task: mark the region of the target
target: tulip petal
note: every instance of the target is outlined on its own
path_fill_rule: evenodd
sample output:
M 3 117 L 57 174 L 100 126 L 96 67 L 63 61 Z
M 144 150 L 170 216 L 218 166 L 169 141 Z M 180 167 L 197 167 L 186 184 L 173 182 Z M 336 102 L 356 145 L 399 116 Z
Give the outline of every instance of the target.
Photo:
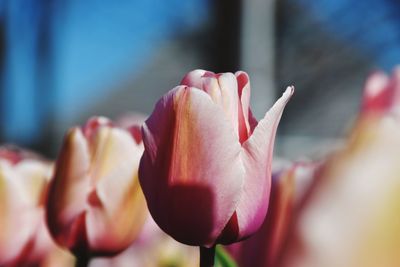
M 250 81 L 249 77 L 247 73 L 242 71 L 239 71 L 235 73 L 235 74 L 238 84 L 238 91 L 240 99 L 240 102 L 241 106 L 239 110 L 242 110 L 248 136 L 253 132 L 259 122 L 257 120 L 252 113 L 250 106 L 250 97 L 251 93 L 250 86 Z
M 44 203 L 44 193 L 46 189 L 51 173 L 51 165 L 43 163 L 36 160 L 26 159 L 15 166 L 15 170 L 20 174 L 21 179 L 21 183 L 25 190 L 25 194 L 29 199 L 29 203 L 33 206 L 38 206 Z
M 99 127 L 106 126 L 112 126 L 112 123 L 108 118 L 99 116 L 93 116 L 95 117 L 91 117 L 82 128 L 82 131 L 85 137 L 89 140 L 90 140 Z
M 252 134 L 247 141 L 243 144 L 242 157 L 246 172 L 243 194 L 236 211 L 237 213 L 239 229 L 239 239 L 245 238 L 256 231 L 260 226 L 264 220 L 267 211 L 271 186 L 271 165 L 275 136 L 278 125 L 285 106 L 292 95 L 294 91 L 294 87 L 288 87 L 282 96 L 266 114 L 264 118 L 260 121 Z
M 214 103 L 215 103 L 221 106 L 222 108 L 223 102 L 220 87 L 218 83 L 218 79 L 214 76 L 216 75 L 207 75 L 202 78 L 202 81 L 203 85 L 201 89 L 208 93 L 212 99 Z
M 232 124 L 236 134 L 239 136 L 239 126 L 238 115 L 239 113 L 238 108 L 239 98 L 238 91 L 235 89 L 238 88 L 236 77 L 231 73 L 223 73 L 218 75 L 218 82 L 220 86 L 221 91 L 222 103 L 223 108 L 227 117 L 228 117 Z
M 139 174 L 139 179 L 146 197 L 150 212 L 157 223 L 163 230 L 179 241 L 186 244 L 208 246 L 213 245 L 235 210 L 240 199 L 244 176 L 244 169 L 240 155 L 241 147 L 233 130 L 221 107 L 215 104 L 205 92 L 192 87 L 178 86 L 165 95 L 157 104 L 152 114 L 142 128 L 145 151 L 140 163 Z
M 181 82 L 181 85 L 185 85 L 190 87 L 194 87 L 200 89 L 204 88 L 203 87 L 203 83 L 202 78 L 206 72 L 205 70 L 198 69 L 190 72 L 185 75 Z
M 98 130 L 93 138 L 93 144 L 95 153 L 92 160 L 91 177 L 96 177 L 97 182 L 96 187 L 89 197 L 92 198 L 88 209 L 86 218 L 88 241 L 92 250 L 98 252 L 117 252 L 125 248 L 133 241 L 144 222 L 146 211 L 145 201 L 141 191 L 137 175 L 139 162 L 141 156 L 143 151 L 143 145 L 137 145 L 134 139 L 131 137 L 129 132 L 118 128 L 103 127 Z
M 85 237 L 79 235 L 80 231 L 76 231 L 75 222 L 86 211 L 87 197 L 87 192 L 90 187 L 90 180 L 88 176 L 88 172 L 90 161 L 88 144 L 82 132 L 79 128 L 74 128 L 67 134 L 60 154 L 56 166 L 56 170 L 52 181 L 50 187 L 47 204 L 47 221 L 50 226 L 49 228 L 58 243 L 62 245 L 71 248 L 72 244 L 77 244 L 76 240 L 81 240 L 81 242 L 86 242 L 81 239 Z
M 238 116 L 239 120 L 239 134 L 241 142 L 242 143 L 247 140 L 250 133 L 249 115 L 250 111 L 250 82 L 247 73 L 239 71 L 235 73 L 238 85 L 238 94 L 240 99 L 239 104 L 239 112 Z

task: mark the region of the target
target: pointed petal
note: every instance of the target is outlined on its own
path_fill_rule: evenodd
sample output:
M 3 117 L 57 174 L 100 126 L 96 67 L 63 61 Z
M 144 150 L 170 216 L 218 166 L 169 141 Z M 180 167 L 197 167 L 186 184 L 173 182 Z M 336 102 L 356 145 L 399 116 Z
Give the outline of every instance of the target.
M 288 87 L 282 96 L 266 114 L 264 118 L 259 122 L 253 133 L 243 145 L 242 156 L 246 172 L 243 194 L 236 212 L 237 212 L 239 229 L 239 238 L 244 238 L 253 233 L 259 228 L 265 217 L 267 211 L 271 184 L 271 165 L 275 136 L 278 125 L 285 106 L 292 95 L 294 91 L 294 87 Z
M 50 185 L 47 204 L 47 220 L 50 231 L 58 243 L 64 246 L 69 247 L 73 245 L 83 237 L 69 233 L 74 232 L 74 221 L 83 214 L 86 208 L 87 194 L 90 187 L 90 181 L 88 175 L 89 165 L 90 161 L 88 144 L 82 132 L 79 128 L 74 128 L 67 134 L 56 165 L 54 177 Z
M 240 197 L 243 183 L 244 171 L 240 156 L 241 147 L 233 131 L 220 106 L 213 103 L 209 95 L 200 90 L 183 86 L 178 86 L 165 95 L 157 104 L 154 111 L 142 128 L 145 147 L 145 152 L 141 160 L 139 171 L 140 182 L 146 197 L 150 212 L 157 223 L 163 230 L 182 243 L 194 245 L 212 245 L 225 226 L 235 210 Z
M 118 252 L 126 248 L 135 238 L 144 223 L 146 211 L 146 206 L 144 198 L 141 191 L 138 179 L 138 167 L 140 158 L 143 152 L 143 144 L 137 145 L 134 139 L 131 137 L 129 132 L 118 128 L 103 127 L 98 130 L 94 138 L 95 152 L 92 163 L 91 176 L 96 177 L 97 182 L 94 190 L 91 194 L 92 199 L 89 206 L 86 217 L 88 241 L 91 249 L 97 252 Z

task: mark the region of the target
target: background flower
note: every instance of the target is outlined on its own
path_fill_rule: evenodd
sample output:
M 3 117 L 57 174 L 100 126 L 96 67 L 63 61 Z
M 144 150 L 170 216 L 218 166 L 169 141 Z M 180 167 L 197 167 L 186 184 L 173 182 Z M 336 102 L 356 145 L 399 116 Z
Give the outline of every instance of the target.
M 400 204 L 398 196 L 400 191 L 400 125 L 396 117 L 389 113 L 374 119 L 366 118 L 356 124 L 344 146 L 330 156 L 323 166 L 315 179 L 315 183 L 306 202 L 294 224 L 294 228 L 288 240 L 279 266 L 313 267 L 322 266 L 365 266 L 369 267 L 388 266 L 399 266 L 400 258 L 397 252 L 400 244 L 399 209 Z
M 143 146 L 140 139 L 128 130 L 112 126 L 112 122 L 100 116 L 89 120 L 83 128 L 75 127 L 68 132 L 55 167 L 55 175 L 50 188 L 47 204 L 47 221 L 51 232 L 58 244 L 69 249 L 77 255 L 107 255 L 117 253 L 127 248 L 137 236 L 145 220 L 146 209 L 144 197 L 141 191 L 137 175 L 139 160 L 143 150 Z
M 296 221 L 297 214 L 301 209 L 302 204 L 307 197 L 314 180 L 314 176 L 319 164 L 312 162 L 299 162 L 295 163 L 287 163 L 273 171 L 271 193 L 267 215 L 259 231 L 246 240 L 229 246 L 229 250 L 237 261 L 239 266 L 244 267 L 268 267 L 276 265 L 284 249 L 287 238 L 293 223 Z
M 44 208 L 45 197 L 52 171 L 52 164 L 49 162 L 30 152 L 24 151 L 15 147 L 8 146 L 0 147 L 0 260 L 0 265 L 13 266 L 21 266 L 38 264 L 42 262 L 49 252 L 56 248 L 52 240 L 45 225 Z

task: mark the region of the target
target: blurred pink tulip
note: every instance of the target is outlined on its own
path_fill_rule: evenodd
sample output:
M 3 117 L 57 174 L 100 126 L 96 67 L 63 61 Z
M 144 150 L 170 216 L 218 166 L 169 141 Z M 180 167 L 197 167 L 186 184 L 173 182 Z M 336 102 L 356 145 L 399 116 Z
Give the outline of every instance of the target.
M 228 244 L 244 239 L 257 231 L 264 219 L 267 211 L 271 184 L 271 163 L 276 130 L 284 108 L 294 91 L 294 87 L 288 87 L 283 95 L 258 123 L 251 113 L 250 106 L 250 85 L 248 75 L 244 72 L 215 74 L 205 70 L 195 70 L 185 76 L 180 86 L 175 87 L 158 101 L 153 112 L 142 128 L 145 151 L 140 163 L 140 180 L 150 212 L 158 225 L 167 233 L 184 244 L 211 247 L 217 243 Z
M 52 167 L 50 163 L 31 153 L 14 148 L 8 147 L 0 147 L 0 154 L 0 249 L 0 266 L 35 266 L 41 263 L 50 251 L 54 249 L 55 245 L 51 238 L 45 225 L 44 206 L 44 202 L 49 180 L 51 176 Z
M 393 70 L 391 77 L 388 77 L 385 73 L 378 71 L 370 75 L 367 80 L 364 87 L 364 93 L 362 105 L 362 110 L 361 115 L 381 115 L 385 113 L 395 112 L 399 112 L 400 106 L 400 67 L 398 67 Z
M 397 119 L 392 116 L 388 115 L 372 121 L 364 120 L 356 125 L 344 147 L 332 155 L 323 165 L 318 173 L 313 187 L 294 225 L 292 234 L 289 238 L 284 253 L 281 258 L 280 267 L 335 267 L 340 266 L 359 267 L 395 267 L 400 266 L 399 246 L 400 242 L 400 125 Z
M 76 127 L 70 130 L 65 138 L 63 146 L 55 167 L 55 175 L 50 187 L 47 204 L 47 220 L 50 231 L 57 243 L 63 247 L 70 249 L 75 255 L 112 255 L 125 249 L 134 241 L 144 222 L 146 213 L 146 204 L 138 180 L 138 170 L 139 160 L 143 151 L 143 145 L 134 127 L 129 129 L 114 127 L 108 119 L 100 117 L 96 117 L 89 120 L 83 128 Z
M 309 162 L 311 163 L 295 163 L 290 167 L 278 171 L 273 174 L 270 204 L 266 218 L 259 231 L 247 240 L 228 246 L 231 253 L 241 267 L 270 267 L 275 266 L 283 249 L 292 224 L 300 207 L 311 188 L 314 178 L 314 174 L 320 164 Z

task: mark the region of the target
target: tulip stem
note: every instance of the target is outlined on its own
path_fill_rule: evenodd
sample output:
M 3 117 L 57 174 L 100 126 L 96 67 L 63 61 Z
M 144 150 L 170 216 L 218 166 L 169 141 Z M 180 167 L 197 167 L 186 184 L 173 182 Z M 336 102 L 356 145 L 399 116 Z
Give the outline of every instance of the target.
M 76 258 L 75 267 L 85 267 L 89 266 L 90 258 L 91 257 L 83 256 L 79 256 Z
M 214 266 L 215 252 L 215 245 L 209 248 L 200 246 L 200 267 L 212 267 Z

